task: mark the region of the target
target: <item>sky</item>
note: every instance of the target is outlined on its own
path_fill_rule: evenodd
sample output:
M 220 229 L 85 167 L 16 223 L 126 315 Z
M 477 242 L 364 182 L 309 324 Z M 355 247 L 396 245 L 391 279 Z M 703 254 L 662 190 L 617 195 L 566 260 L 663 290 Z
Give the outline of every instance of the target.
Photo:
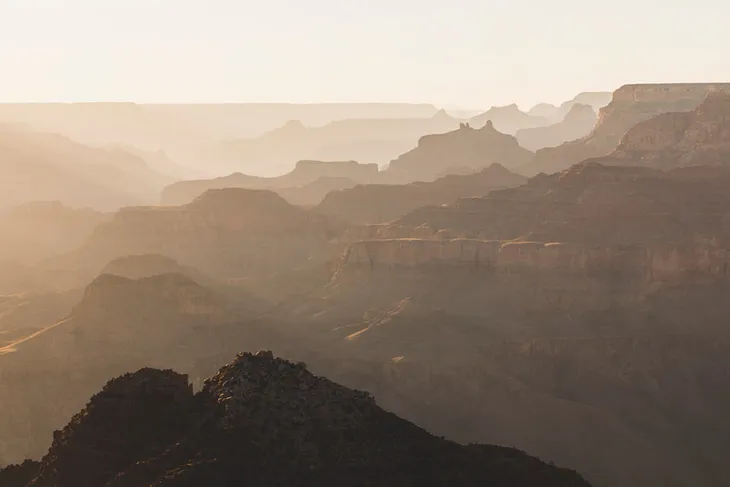
M 427 102 L 443 107 L 478 108 L 515 103 L 526 109 L 538 102 L 559 103 L 582 91 L 610 91 L 625 83 L 640 82 L 730 81 L 729 30 L 730 2 L 715 0 L 621 0 L 611 1 L 573 0 L 255 0 L 0 0 L 0 102 L 90 101 L 179 102 Z

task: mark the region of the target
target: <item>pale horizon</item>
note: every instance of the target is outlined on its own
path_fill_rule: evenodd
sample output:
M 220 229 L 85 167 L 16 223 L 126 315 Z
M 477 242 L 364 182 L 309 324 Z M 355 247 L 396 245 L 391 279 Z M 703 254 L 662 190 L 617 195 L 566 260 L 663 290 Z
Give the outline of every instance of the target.
M 0 83 L 0 102 L 271 103 L 427 103 L 448 109 L 481 109 L 515 103 L 524 110 L 542 102 L 558 104 L 584 91 L 610 91 L 629 83 L 710 82 L 730 81 L 730 63 L 722 62 L 729 38 L 723 20 L 730 17 L 730 5 L 714 2 L 665 2 L 659 10 L 647 2 L 618 0 L 605 10 L 573 0 L 561 0 L 547 5 L 531 0 L 516 4 L 456 0 L 447 6 L 410 0 L 341 3 L 330 0 L 313 0 L 304 6 L 289 0 L 277 0 L 265 4 L 224 0 L 206 2 L 160 0 L 152 3 L 139 0 L 96 2 L 86 0 L 11 0 L 0 4 L 0 64 L 5 68 Z

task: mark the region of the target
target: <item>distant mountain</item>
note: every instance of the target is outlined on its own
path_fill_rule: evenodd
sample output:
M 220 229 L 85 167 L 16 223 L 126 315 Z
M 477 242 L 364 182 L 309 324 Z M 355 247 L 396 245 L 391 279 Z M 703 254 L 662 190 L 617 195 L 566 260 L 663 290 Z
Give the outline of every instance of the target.
M 360 164 L 354 161 L 302 161 L 297 162 L 293 170 L 281 176 L 267 178 L 236 173 L 220 178 L 199 180 L 181 181 L 172 184 L 163 190 L 161 200 L 163 205 L 177 205 L 189 203 L 209 189 L 235 188 L 256 189 L 266 189 L 278 192 L 293 204 L 317 204 L 328 190 L 341 189 L 348 186 L 348 180 L 357 183 L 369 183 L 377 181 L 380 175 L 377 164 Z
M 458 128 L 459 120 L 451 117 L 442 110 L 429 118 L 399 119 L 351 119 L 335 121 L 323 126 L 313 127 L 306 126 L 299 120 L 291 120 L 278 129 L 266 133 L 256 138 L 228 140 L 221 144 L 218 161 L 223 161 L 233 170 L 269 174 L 281 173 L 293 166 L 294 162 L 302 159 L 323 160 L 355 160 L 366 163 L 384 164 L 401 153 L 415 146 L 419 137 L 429 134 L 446 132 Z
M 417 147 L 393 160 L 383 174 L 383 181 L 390 183 L 406 183 L 416 181 L 433 181 L 447 169 L 455 167 L 466 167 L 479 170 L 497 162 L 508 169 L 524 165 L 532 161 L 533 153 L 519 146 L 515 137 L 499 132 L 491 122 L 487 122 L 482 128 L 475 129 L 466 124 L 462 124 L 459 129 L 448 133 L 425 136 L 420 139 Z
M 473 117 L 469 121 L 470 125 L 480 128 L 484 126 L 490 120 L 496 130 L 503 133 L 513 135 L 519 130 L 529 128 L 544 126 L 550 124 L 550 119 L 543 117 L 534 116 L 521 111 L 515 103 L 510 105 L 490 108 L 487 112 Z
M 563 120 L 555 124 L 536 128 L 519 130 L 516 135 L 520 145 L 532 151 L 536 151 L 546 147 L 555 147 L 565 142 L 576 140 L 588 135 L 594 127 L 598 119 L 596 112 L 590 106 L 581 104 L 574 104 Z
M 524 183 L 527 179 L 511 172 L 502 166 L 495 163 L 480 171 L 462 175 L 448 175 L 431 182 L 416 182 L 404 185 L 359 185 L 353 188 L 329 193 L 317 207 L 317 211 L 330 215 L 335 215 L 355 224 L 382 223 L 396 219 L 422 206 L 437 205 L 450 203 L 461 197 L 484 195 L 495 189 L 517 186 Z
M 308 372 L 305 365 L 274 358 L 270 351 L 241 355 L 205 382 L 203 390 L 194 396 L 186 375 L 146 368 L 108 382 L 54 439 L 54 443 L 40 462 L 0 471 L 3 486 L 35 469 L 31 486 L 77 487 L 81 486 L 116 487 L 172 486 L 185 487 L 214 486 L 309 486 L 332 487 L 350 485 L 407 486 L 431 486 L 581 487 L 590 485 L 574 472 L 551 466 L 514 449 L 482 445 L 462 446 L 434 436 L 378 407 L 367 393 L 351 390 Z
M 100 149 L 82 145 L 60 135 L 35 132 L 6 126 L 0 128 L 0 209 L 33 201 L 60 201 L 65 204 L 78 207 L 90 207 L 101 210 L 115 209 L 127 205 L 154 201 L 155 193 L 172 180 L 150 169 L 141 158 L 118 149 Z

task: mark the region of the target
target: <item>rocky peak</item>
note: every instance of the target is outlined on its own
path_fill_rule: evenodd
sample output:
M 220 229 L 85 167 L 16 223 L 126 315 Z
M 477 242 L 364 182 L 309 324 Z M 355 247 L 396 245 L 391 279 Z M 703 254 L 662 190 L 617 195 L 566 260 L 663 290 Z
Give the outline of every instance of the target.
M 143 369 L 111 381 L 63 430 L 55 433 L 54 442 L 28 487 L 197 487 L 210 484 L 218 487 L 309 486 L 377 485 L 383 487 L 410 485 L 524 487 L 539 485 L 546 487 L 585 487 L 589 485 L 575 472 L 554 467 L 513 449 L 477 445 L 463 446 L 431 435 L 416 426 L 380 409 L 368 394 L 348 389 L 309 373 L 304 365 L 276 358 L 270 351 L 241 355 L 206 382 L 199 393 L 194 396 L 185 376 L 166 370 Z M 8 478 L 3 469 L 0 480 Z
M 295 435 L 303 438 L 308 430 L 317 429 L 335 430 L 355 427 L 362 423 L 362 419 L 371 415 L 376 411 L 375 401 L 367 393 L 351 390 L 325 379 L 312 375 L 303 363 L 294 363 L 275 357 L 271 351 L 260 351 L 254 354 L 246 353 L 238 355 L 232 363 L 222 368 L 218 374 L 204 382 L 203 395 L 214 402 L 220 412 L 218 423 L 223 429 L 244 428 L 248 437 L 257 442 L 270 442 L 281 439 L 282 435 Z
M 54 439 L 48 453 L 43 459 L 38 475 L 27 487 L 101 487 L 118 473 L 158 452 L 178 438 L 179 432 L 187 428 L 193 407 L 193 392 L 187 376 L 168 370 L 146 369 L 124 375 L 109 382 L 101 392 L 92 397 L 85 409 L 75 415 L 64 429 L 54 433 Z

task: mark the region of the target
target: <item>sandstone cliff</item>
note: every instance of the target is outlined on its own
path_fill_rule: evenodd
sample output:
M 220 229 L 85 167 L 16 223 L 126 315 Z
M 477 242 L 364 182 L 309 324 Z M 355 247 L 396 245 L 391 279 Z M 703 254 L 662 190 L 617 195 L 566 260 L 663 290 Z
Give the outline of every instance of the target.
M 438 438 L 379 408 L 368 394 L 348 389 L 309 373 L 304 365 L 273 358 L 272 352 L 260 352 L 255 355 L 243 354 L 206 382 L 202 391 L 194 396 L 185 376 L 169 371 L 146 369 L 111 380 L 64 429 L 55 433 L 54 442 L 27 487 L 69 487 L 90 486 L 141 487 L 152 484 L 161 486 L 238 485 L 336 486 L 345 485 L 439 485 L 552 486 L 576 487 L 589 485 L 574 472 L 550 466 L 517 450 L 481 445 L 462 446 Z M 14 474 L 9 470 L 2 470 L 0 478 Z
M 607 164 L 639 165 L 667 169 L 683 166 L 712 165 L 717 166 L 727 166 L 730 162 L 730 92 L 726 93 L 711 93 L 702 104 L 692 111 L 667 113 L 659 115 L 636 125 L 627 132 L 614 152 L 602 161 Z
M 547 126 L 520 130 L 516 133 L 516 137 L 521 146 L 530 150 L 535 151 L 547 147 L 553 147 L 558 146 L 565 142 L 576 140 L 588 135 L 593 128 L 597 120 L 597 116 L 593 108 L 587 105 L 575 104 L 560 122 Z
M 592 133 L 582 139 L 566 143 L 558 147 L 539 150 L 536 154 L 534 161 L 522 168 L 525 174 L 532 175 L 542 172 L 547 173 L 558 172 L 586 159 L 605 156 L 611 153 L 618 145 L 621 139 L 632 126 L 662 113 L 693 110 L 702 103 L 709 93 L 718 92 L 730 93 L 730 83 L 716 84 L 667 84 L 645 85 L 625 85 L 614 92 L 612 102 L 600 110 L 598 123 Z
M 420 207 L 430 205 L 440 205 L 450 203 L 461 197 L 484 195 L 495 189 L 517 186 L 525 182 L 526 178 L 513 173 L 496 163 L 478 172 L 467 175 L 451 175 L 440 178 L 432 182 L 417 182 L 404 185 L 359 185 L 353 188 L 329 193 L 317 207 L 317 211 L 324 214 L 335 215 L 355 224 L 376 223 L 388 222 L 404 215 Z
M 509 169 L 526 164 L 532 159 L 533 153 L 519 146 L 515 137 L 498 132 L 490 121 L 483 128 L 475 129 L 463 124 L 458 130 L 442 134 L 426 136 L 420 139 L 417 147 L 392 161 L 383 175 L 385 181 L 391 183 L 405 183 L 415 181 L 432 181 L 450 167 L 466 167 L 478 170 L 495 163 L 500 164 Z
M 210 189 L 234 188 L 257 189 L 267 189 L 275 191 L 282 191 L 282 196 L 290 195 L 297 199 L 303 195 L 297 193 L 307 192 L 306 186 L 315 183 L 336 189 L 342 185 L 342 179 L 349 180 L 359 183 L 368 183 L 377 181 L 379 174 L 378 166 L 374 164 L 360 164 L 354 161 L 333 162 L 311 161 L 300 160 L 292 171 L 281 176 L 266 178 L 235 173 L 225 177 L 205 180 L 180 181 L 165 188 L 162 193 L 162 205 L 180 205 L 189 203 Z M 316 204 L 315 196 L 305 204 Z M 298 202 L 289 201 L 294 204 Z

